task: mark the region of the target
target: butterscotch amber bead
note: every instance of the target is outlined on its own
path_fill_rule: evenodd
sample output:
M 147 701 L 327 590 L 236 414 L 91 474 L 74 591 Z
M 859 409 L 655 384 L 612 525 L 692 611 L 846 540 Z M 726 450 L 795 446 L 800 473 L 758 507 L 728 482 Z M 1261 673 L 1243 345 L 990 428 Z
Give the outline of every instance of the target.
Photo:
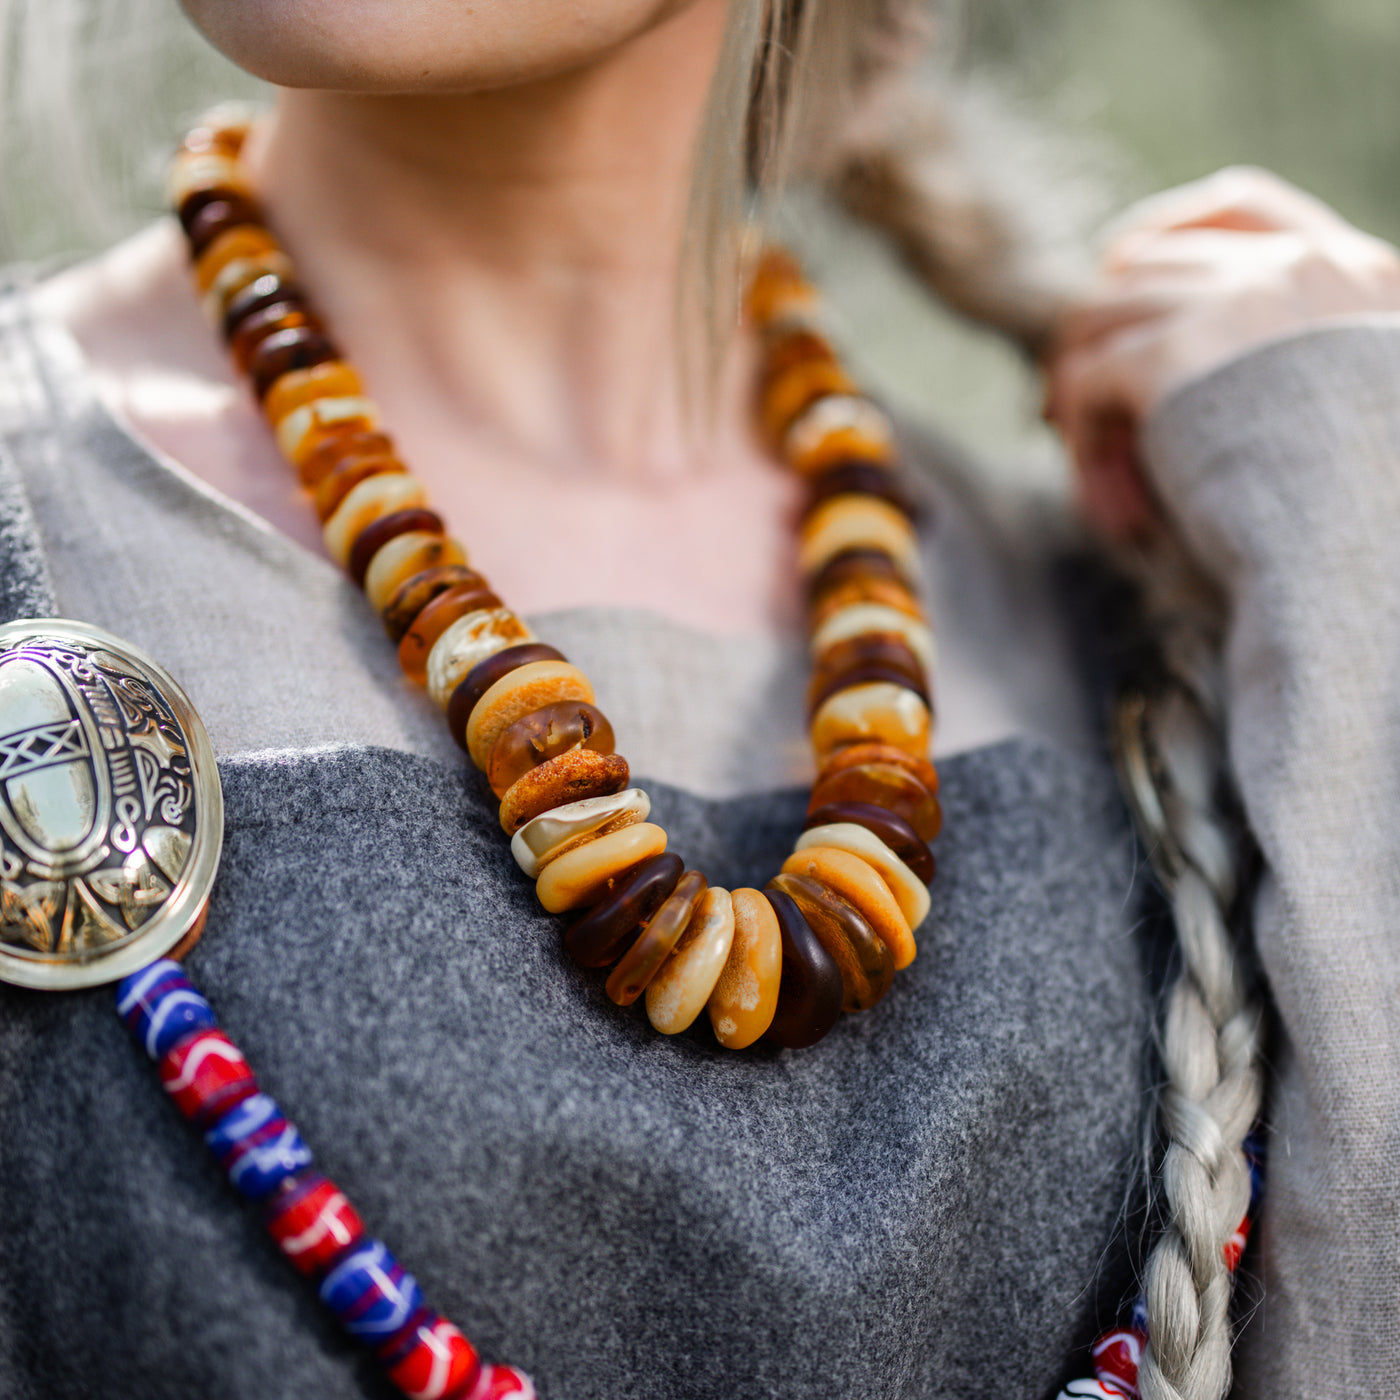
M 381 616 L 390 638 L 399 644 L 425 608 L 440 595 L 458 588 L 478 589 L 489 593 L 489 588 L 483 576 L 471 569 L 458 565 L 429 570 L 404 582 L 382 611 Z M 493 594 L 491 603 L 481 603 L 481 607 L 497 607 L 501 603 Z
M 804 822 L 804 830 L 839 824 L 855 824 L 872 833 L 902 861 L 926 887 L 936 876 L 936 862 L 926 842 L 921 839 L 906 818 L 890 810 L 870 803 L 842 801 L 828 803 L 810 810 Z
M 576 749 L 589 749 L 602 754 L 611 754 L 615 747 L 614 731 L 605 716 L 595 706 L 577 701 L 564 701 L 524 716 L 506 729 L 494 745 L 487 770 L 488 782 L 498 799 L 527 772 L 550 759 Z
M 751 277 L 745 300 L 745 312 L 761 329 L 788 313 L 794 306 L 815 307 L 816 291 L 803 275 L 796 261 L 783 250 L 774 248 L 763 251 Z
M 860 602 L 829 615 L 812 632 L 809 643 L 811 655 L 819 660 L 826 651 L 839 643 L 870 634 L 891 634 L 899 637 L 913 650 L 926 676 L 935 671 L 937 657 L 935 640 L 932 631 L 923 620 L 911 617 L 900 609 L 869 602 Z
M 406 473 L 382 472 L 362 480 L 350 490 L 323 527 L 323 539 L 329 555 L 343 567 L 347 564 L 353 542 L 373 521 L 398 511 L 426 506 L 426 495 L 421 483 Z
M 656 1031 L 669 1035 L 683 1033 L 699 1017 L 716 986 L 728 958 L 735 931 L 734 909 L 729 891 L 716 887 L 706 889 L 675 949 L 646 987 L 645 999 L 648 1018 Z
M 187 221 L 183 221 L 192 260 L 197 260 L 219 236 L 231 228 L 243 225 L 256 225 L 264 223 L 263 214 L 255 200 L 231 192 L 200 201 L 194 206 Z
M 808 616 L 809 631 L 815 632 L 832 616 L 853 605 L 868 604 L 889 607 L 905 615 L 915 622 L 922 622 L 924 617 L 920 602 L 910 587 L 901 580 L 857 571 L 853 576 L 836 579 L 811 592 Z
M 263 403 L 263 411 L 275 428 L 292 410 L 322 399 L 363 397 L 364 386 L 357 372 L 344 360 L 332 360 L 306 369 L 291 371 L 273 383 Z
M 394 444 L 388 436 L 378 431 L 364 431 L 348 424 L 342 432 L 326 439 L 298 465 L 298 474 L 303 486 L 313 491 L 337 467 L 354 458 L 395 459 Z
M 914 960 L 917 950 L 911 927 L 892 891 L 875 868 L 859 855 L 841 847 L 812 845 L 798 848 L 784 863 L 781 873 L 809 878 L 842 898 L 859 913 L 889 950 L 895 970 L 902 970 Z M 927 898 L 927 891 L 914 882 L 915 889 Z
M 441 518 L 434 512 L 425 508 L 417 508 L 384 517 L 376 521 L 357 537 L 351 550 L 346 570 L 357 585 L 363 586 L 368 568 L 380 549 L 391 540 L 411 532 L 441 533 L 444 527 Z M 463 560 L 452 560 L 459 564 Z
M 436 529 L 431 528 L 433 522 L 425 522 L 427 528 L 400 533 L 376 550 L 364 577 L 363 586 L 367 599 L 374 610 L 379 612 L 404 580 L 433 567 L 466 563 L 466 554 L 460 543 L 442 533 L 439 521 Z
M 866 1010 L 875 1005 L 887 992 L 893 980 L 894 962 L 890 950 L 863 916 L 851 903 L 824 885 L 809 877 L 784 873 L 770 881 L 768 888 L 787 894 L 797 905 L 805 921 L 838 966 L 843 988 L 842 1009 L 851 1012 Z
M 403 672 L 418 685 L 426 685 L 428 656 L 443 632 L 460 618 L 474 612 L 496 610 L 504 606 L 500 598 L 492 592 L 479 575 L 466 571 L 473 581 L 459 581 L 440 590 L 419 608 L 400 637 L 398 655 Z M 404 588 L 426 575 L 420 574 L 401 586 L 382 611 L 388 626 L 390 614 L 411 605 L 410 599 L 404 596 Z
M 763 386 L 770 385 L 795 366 L 813 360 L 834 361 L 836 357 L 828 340 L 815 330 L 805 327 L 785 330 L 773 336 L 763 348 L 762 365 Z
M 616 960 L 643 923 L 650 920 L 676 887 L 685 868 L 681 857 L 673 852 L 666 852 L 641 863 L 623 877 L 615 889 L 573 924 L 565 935 L 565 947 L 572 958 L 582 966 L 592 968 L 608 966 Z
M 568 700 L 594 701 L 594 691 L 586 676 L 577 668 L 564 661 L 545 660 L 531 663 L 510 672 L 489 689 L 471 712 L 466 734 L 468 751 L 475 765 L 483 771 L 488 767 L 491 751 L 504 730 L 523 716 L 552 703 Z
M 503 830 L 510 834 L 534 819 L 557 808 L 587 799 L 603 798 L 622 793 L 630 781 L 629 765 L 621 755 L 599 753 L 590 749 L 575 749 L 543 762 L 520 777 L 502 796 L 499 817 Z M 619 820 L 619 826 L 631 823 Z
M 467 672 L 449 698 L 446 714 L 449 730 L 465 752 L 467 745 L 466 735 L 471 713 L 484 695 L 507 673 L 529 663 L 546 660 L 565 661 L 564 654 L 546 644 L 533 642 L 509 646 L 490 651 Z M 430 685 L 431 681 L 431 657 L 430 653 Z
M 759 890 L 741 888 L 730 894 L 734 920 L 734 933 L 729 955 L 707 1004 L 712 1028 L 720 1044 L 730 1049 L 744 1049 L 767 1033 L 776 1012 L 782 972 L 782 943 L 778 920 L 771 904 Z
M 872 679 L 888 680 L 908 686 L 928 702 L 928 689 L 924 668 L 908 644 L 896 633 L 863 633 L 838 642 L 822 651 L 817 660 L 808 688 L 807 704 L 809 715 L 813 714 L 829 696 L 849 685 Z
M 923 842 L 934 839 L 941 828 L 941 812 L 937 799 L 921 782 L 905 769 L 891 764 L 874 763 L 841 770 L 819 778 L 813 789 L 809 812 L 831 804 L 842 803 L 868 804 L 886 809 L 903 818 Z
M 831 559 L 852 548 L 874 548 L 888 553 L 908 581 L 915 582 L 920 577 L 921 565 L 917 537 L 907 517 L 887 502 L 865 495 L 848 494 L 826 498 L 806 517 L 799 530 L 799 565 L 805 577 L 814 575 Z
M 934 764 L 927 757 L 909 752 L 892 745 L 875 741 L 850 745 L 837 751 L 828 757 L 821 769 L 822 778 L 846 769 L 873 763 L 892 764 L 909 772 L 932 794 L 936 795 L 939 789 L 939 778 Z
M 704 874 L 691 869 L 684 874 L 673 892 L 663 904 L 613 970 L 606 983 L 606 993 L 617 1005 L 630 1006 L 639 997 L 670 955 L 690 921 L 707 885 Z
M 836 361 L 814 357 L 794 365 L 773 379 L 765 386 L 762 396 L 762 417 L 765 430 L 773 441 L 779 441 L 792 422 L 818 399 L 831 395 L 848 395 L 857 387 Z
M 171 164 L 166 183 L 167 204 L 177 210 L 183 222 L 192 216 L 191 205 L 196 197 L 213 191 L 221 195 L 236 194 L 252 200 L 254 194 L 246 174 L 237 159 L 224 151 L 210 149 L 198 152 L 179 152 Z
M 221 271 L 233 261 L 280 250 L 277 241 L 267 229 L 259 224 L 245 224 L 228 228 L 212 241 L 195 263 L 195 280 L 200 292 L 205 293 L 210 289 Z
M 230 340 L 230 351 L 236 366 L 240 372 L 245 372 L 253 350 L 266 338 L 276 332 L 293 328 L 308 326 L 323 330 L 319 321 L 305 305 L 291 300 L 282 300 L 250 313 L 241 320 Z
M 224 316 L 222 328 L 225 340 L 230 340 L 243 320 L 254 313 L 279 302 L 290 301 L 303 304 L 304 298 L 299 285 L 294 280 L 285 280 L 275 274 L 268 273 L 254 279 L 230 298 Z
M 340 358 L 336 348 L 324 334 L 310 327 L 301 327 L 272 334 L 257 346 L 250 358 L 248 373 L 259 401 L 264 399 L 275 382 L 292 370 L 306 368 Z
M 843 822 L 810 827 L 801 834 L 795 846 L 797 851 L 824 846 L 833 847 L 859 857 L 876 872 L 895 900 L 910 930 L 915 931 L 929 912 L 931 901 L 927 886 L 899 856 L 867 827 L 853 822 Z M 896 971 L 903 966 L 896 950 Z
M 301 462 L 315 453 L 322 444 L 348 431 L 374 431 L 379 425 L 379 412 L 376 404 L 362 395 L 334 398 L 321 398 L 294 408 L 277 424 L 274 435 L 282 455 L 299 470 Z
M 456 693 L 463 682 L 471 679 L 477 667 L 494 656 L 534 641 L 534 633 L 512 610 L 503 607 L 465 614 L 448 626 L 430 651 L 427 664 L 427 690 L 434 703 L 448 710 L 455 699 L 460 707 L 468 704 L 466 696 Z M 525 657 L 513 656 L 503 670 L 492 669 L 475 677 L 478 687 L 488 674 L 500 679 L 508 670 L 524 663 Z M 450 709 L 449 722 L 455 733 L 457 711 Z M 485 694 L 488 685 L 478 693 Z
M 329 520 L 349 494 L 363 482 L 372 477 L 387 474 L 402 474 L 407 472 L 407 465 L 391 456 L 354 456 L 343 461 L 317 484 L 313 497 L 313 504 L 318 517 L 323 523 Z
M 523 872 L 532 880 L 555 857 L 593 837 L 647 819 L 650 812 L 650 799 L 644 791 L 634 788 L 612 794 L 571 801 L 545 810 L 526 820 L 514 831 L 511 841 L 512 854 Z M 566 756 L 581 755 L 592 751 L 580 750 Z
M 217 327 L 223 324 L 231 301 L 246 287 L 264 276 L 273 275 L 286 284 L 294 279 L 292 264 L 284 252 L 275 249 L 251 256 L 234 259 L 222 269 L 202 299 L 202 310 L 211 324 Z
M 882 550 L 858 548 L 842 551 L 827 562 L 817 574 L 808 580 L 808 597 L 813 600 L 819 592 L 840 582 L 869 577 L 878 577 L 900 582 L 904 581 L 892 557 Z
M 771 887 L 763 892 L 779 924 L 782 960 L 780 985 L 776 1009 L 765 1038 L 782 1047 L 796 1049 L 810 1047 L 830 1032 L 840 1015 L 845 994 L 839 966 L 817 937 L 792 898 L 781 890 Z
M 617 888 L 622 876 L 642 861 L 660 854 L 666 849 L 667 837 L 663 828 L 643 821 L 597 837 L 559 856 L 545 867 L 536 881 L 536 895 L 543 907 L 551 913 L 559 913 L 593 903 Z
M 847 394 L 823 396 L 812 403 L 789 427 L 782 440 L 781 449 L 784 459 L 803 476 L 816 474 L 846 459 L 886 463 L 894 461 L 896 444 L 892 425 L 884 412 L 864 397 Z
M 810 727 L 811 742 L 820 767 L 836 749 L 859 742 L 878 739 L 915 754 L 928 754 L 932 718 L 929 705 L 919 694 L 901 684 L 885 680 L 874 680 L 838 690 L 823 702 L 813 716 Z

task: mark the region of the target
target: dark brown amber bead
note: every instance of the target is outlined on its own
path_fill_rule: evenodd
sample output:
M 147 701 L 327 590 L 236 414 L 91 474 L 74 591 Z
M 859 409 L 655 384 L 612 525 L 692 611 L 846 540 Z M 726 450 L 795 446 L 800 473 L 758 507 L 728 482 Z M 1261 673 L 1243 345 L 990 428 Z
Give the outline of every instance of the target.
M 797 1049 L 815 1044 L 832 1029 L 840 1015 L 844 993 L 839 967 L 815 935 L 790 895 L 771 887 L 763 891 L 778 920 L 782 950 L 781 980 L 776 1011 L 765 1038 L 782 1047 Z
M 399 643 L 428 604 L 445 592 L 460 587 L 489 591 L 489 586 L 481 575 L 464 565 L 440 565 L 413 575 L 402 583 L 385 606 L 381 615 L 391 639 Z
M 941 811 L 936 797 L 907 769 L 892 763 L 869 763 L 822 774 L 813 788 L 809 812 L 830 803 L 847 802 L 868 803 L 894 812 L 906 820 L 923 841 L 933 840 L 941 828 Z
M 650 920 L 644 925 L 640 934 L 613 970 L 606 983 L 606 993 L 617 1005 L 626 1006 L 635 1002 L 675 948 L 707 887 L 706 877 L 700 871 L 690 870 L 683 875 L 674 890 Z
M 603 754 L 612 754 L 615 748 L 615 737 L 609 721 L 595 706 L 581 701 L 561 701 L 522 717 L 504 731 L 493 745 L 487 771 L 488 781 L 498 799 L 529 770 L 561 754 L 577 749 L 587 749 Z
M 809 685 L 807 698 L 809 718 L 831 693 L 870 680 L 890 680 L 914 690 L 928 703 L 928 688 L 923 667 L 909 645 L 897 634 L 863 633 L 833 644 L 825 649 L 817 659 Z
M 804 822 L 804 830 L 825 825 L 853 823 L 871 832 L 905 863 L 914 874 L 927 885 L 935 878 L 936 862 L 930 849 L 904 818 L 886 809 L 866 803 L 852 802 L 834 802 L 817 808 L 809 813 Z
M 242 320 L 256 312 L 279 302 L 290 301 L 302 304 L 304 300 L 298 284 L 275 273 L 265 273 L 235 293 L 228 303 L 223 322 L 223 333 L 226 340 L 232 337 Z
M 616 888 L 570 927 L 565 936 L 565 947 L 572 958 L 582 966 L 592 968 L 608 966 L 620 956 L 629 939 L 643 923 L 651 918 L 674 890 L 683 872 L 684 863 L 678 854 L 666 852 L 643 861 L 624 877 Z
M 246 199 L 246 195 L 241 191 L 213 186 L 207 186 L 193 190 L 181 203 L 177 211 L 177 217 L 188 238 L 188 232 L 198 215 L 207 207 L 218 202 Z M 241 222 L 261 222 L 261 218 L 255 220 Z M 221 228 L 220 233 L 227 230 Z
M 388 436 L 380 432 L 366 431 L 357 426 L 347 425 L 345 432 L 335 434 L 322 442 L 302 460 L 298 468 L 301 481 L 306 488 L 313 490 L 341 463 L 353 457 L 379 458 L 395 456 L 394 444 Z
M 843 987 L 843 1009 L 849 1012 L 866 1010 L 875 1005 L 889 989 L 894 975 L 893 955 L 867 920 L 844 898 L 814 879 L 794 874 L 779 874 L 766 887 L 789 895 L 797 905 L 805 921 L 839 968 Z
M 848 580 L 869 577 L 878 577 L 903 582 L 904 578 L 893 558 L 883 550 L 874 548 L 852 548 L 833 556 L 810 580 L 808 590 L 809 598 L 814 598 L 834 584 Z
M 340 462 L 314 489 L 313 501 L 319 520 L 324 524 L 354 487 L 369 477 L 384 474 L 402 474 L 408 472 L 405 464 L 391 456 L 354 456 Z
M 305 305 L 295 300 L 282 300 L 247 314 L 238 325 L 229 342 L 231 354 L 238 369 L 245 374 L 254 351 L 264 341 L 273 335 L 287 330 L 308 327 L 321 330 L 320 322 Z
M 373 522 L 356 537 L 347 562 L 347 571 L 358 586 L 363 587 L 368 566 L 380 548 L 397 536 L 413 531 L 441 534 L 445 528 L 443 521 L 436 513 L 425 508 L 414 508 L 392 513 Z
M 866 462 L 846 461 L 825 469 L 809 481 L 809 493 L 804 518 L 819 504 L 832 496 L 856 493 L 876 497 L 892 505 L 912 521 L 918 520 L 918 508 L 904 489 L 898 475 L 889 468 Z
M 196 260 L 215 239 L 230 228 L 245 224 L 264 224 L 264 217 L 257 203 L 246 196 L 229 192 L 215 199 L 203 202 L 194 210 L 185 226 L 185 232 L 189 241 L 191 258 Z
M 271 334 L 257 346 L 250 359 L 247 369 L 258 399 L 262 400 L 279 377 L 295 369 L 307 368 L 340 357 L 338 352 L 326 335 L 318 329 L 308 326 L 301 326 Z
M 526 643 L 499 651 L 487 657 L 472 668 L 454 690 L 447 707 L 447 721 L 454 740 L 466 750 L 466 730 L 473 710 L 482 697 L 501 678 L 521 666 L 544 660 L 567 661 L 566 657 L 556 649 L 543 643 Z
M 482 582 L 464 583 L 445 590 L 430 600 L 413 620 L 399 642 L 399 661 L 406 675 L 419 684 L 426 684 L 428 656 L 437 640 L 452 623 L 472 612 L 503 607 L 501 599 Z

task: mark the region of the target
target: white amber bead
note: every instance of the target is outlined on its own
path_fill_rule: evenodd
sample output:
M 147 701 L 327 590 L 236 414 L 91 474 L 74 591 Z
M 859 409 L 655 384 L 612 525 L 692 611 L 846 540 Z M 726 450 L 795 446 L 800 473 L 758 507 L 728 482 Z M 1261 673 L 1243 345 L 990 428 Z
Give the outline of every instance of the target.
M 931 721 L 929 709 L 920 696 L 913 691 L 892 682 L 872 682 L 836 692 L 821 705 L 811 723 L 811 740 L 820 765 L 838 746 L 867 740 L 885 742 L 920 757 L 928 756 Z
M 551 860 L 593 836 L 646 820 L 650 813 L 650 800 L 645 791 L 633 788 L 611 796 L 584 799 L 541 814 L 525 824 L 512 836 L 511 851 L 521 870 L 533 880 Z
M 889 450 L 893 449 L 895 441 L 893 426 L 888 416 L 868 399 L 858 395 L 828 395 L 817 400 L 792 423 L 785 435 L 782 446 L 783 454 L 788 459 L 804 458 L 817 450 L 825 438 L 838 431 L 853 431 Z
M 824 499 L 810 514 L 802 527 L 799 548 L 799 564 L 804 576 L 811 577 L 836 555 L 855 548 L 875 548 L 887 552 L 907 579 L 917 582 L 921 569 L 917 537 L 907 517 L 898 509 L 884 500 L 863 494 L 848 493 Z
M 214 151 L 181 153 L 172 163 L 167 180 L 167 204 L 177 210 L 191 194 L 200 190 L 217 188 L 252 198 L 254 193 L 241 162 L 237 158 Z
M 536 634 L 508 608 L 476 610 L 458 619 L 444 631 L 429 653 L 427 664 L 427 690 L 434 702 L 445 710 L 456 687 L 479 662 L 505 648 L 534 641 Z
M 421 483 L 409 474 L 386 472 L 363 479 L 348 493 L 323 527 L 323 538 L 328 552 L 342 568 L 347 564 L 354 541 L 365 528 L 382 516 L 426 505 L 426 494 Z
M 424 569 L 467 562 L 465 551 L 458 542 L 433 531 L 408 531 L 389 540 L 374 553 L 365 574 L 364 591 L 375 613 L 381 613 L 396 589 L 408 578 Z
M 929 890 L 889 846 L 866 828 L 853 823 L 833 823 L 812 828 L 802 833 L 794 848 L 799 851 L 812 847 L 832 847 L 857 855 L 873 868 L 890 890 L 911 930 L 917 929 L 929 912 L 931 901 Z
M 735 915 L 729 891 L 711 886 L 705 891 L 676 947 L 646 988 L 646 1009 L 653 1028 L 664 1034 L 677 1034 L 689 1028 L 705 1007 L 725 967 L 734 937 Z
M 298 451 L 314 429 L 353 419 L 366 419 L 372 427 L 380 423 L 378 406 L 366 396 L 345 396 L 318 399 L 297 407 L 285 415 L 276 426 L 275 434 L 279 449 L 287 460 L 299 465 Z
M 897 634 L 906 642 L 919 660 L 927 676 L 931 678 L 936 667 L 937 651 L 934 635 L 926 623 L 888 605 L 858 601 L 833 613 L 812 633 L 810 644 L 811 655 L 816 658 L 831 645 L 865 633 Z

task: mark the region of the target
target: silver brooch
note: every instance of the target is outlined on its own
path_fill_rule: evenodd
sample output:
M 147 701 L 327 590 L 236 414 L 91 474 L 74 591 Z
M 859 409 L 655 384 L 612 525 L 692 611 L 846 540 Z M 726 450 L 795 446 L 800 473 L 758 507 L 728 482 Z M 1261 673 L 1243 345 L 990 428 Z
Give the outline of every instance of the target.
M 0 980 L 42 989 L 71 989 L 114 981 L 172 950 L 200 927 L 217 868 L 222 841 L 223 811 L 217 768 L 205 728 L 183 691 L 160 666 L 128 643 L 95 627 L 67 620 L 42 618 L 0 625 Z

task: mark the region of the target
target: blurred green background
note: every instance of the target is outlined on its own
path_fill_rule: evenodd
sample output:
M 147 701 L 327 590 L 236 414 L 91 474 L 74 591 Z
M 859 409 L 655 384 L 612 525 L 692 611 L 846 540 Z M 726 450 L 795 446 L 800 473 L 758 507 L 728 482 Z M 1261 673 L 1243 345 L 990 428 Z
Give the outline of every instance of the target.
M 1072 193 L 1086 237 L 1102 218 L 1141 194 L 1238 162 L 1267 165 L 1335 204 L 1349 218 L 1395 240 L 1400 232 L 1400 0 L 945 0 L 959 76 L 1066 159 L 1064 185 L 1044 193 L 1052 205 Z M 0 0 L 0 79 L 30 123 L 0 130 L 0 260 L 74 255 L 159 212 L 160 173 L 172 131 L 214 99 L 257 92 L 255 85 L 224 63 L 175 14 L 177 0 L 30 0 L 25 39 L 4 18 L 17 12 Z M 1038 391 L 1015 350 L 918 297 L 871 239 L 833 219 L 806 213 L 799 240 L 826 283 L 850 352 L 891 401 L 914 420 L 940 425 L 1014 470 L 1058 471 L 1053 445 L 1037 420 Z M 96 109 L 121 114 L 95 134 L 97 181 L 82 173 L 94 143 L 43 102 L 52 93 L 92 92 Z M 74 24 L 88 33 L 86 68 L 55 72 L 51 59 Z M 73 197 L 105 182 L 114 198 L 75 210 Z M 145 91 L 133 100 L 132 71 L 145 75 Z M 109 203 L 127 212 L 114 220 Z

